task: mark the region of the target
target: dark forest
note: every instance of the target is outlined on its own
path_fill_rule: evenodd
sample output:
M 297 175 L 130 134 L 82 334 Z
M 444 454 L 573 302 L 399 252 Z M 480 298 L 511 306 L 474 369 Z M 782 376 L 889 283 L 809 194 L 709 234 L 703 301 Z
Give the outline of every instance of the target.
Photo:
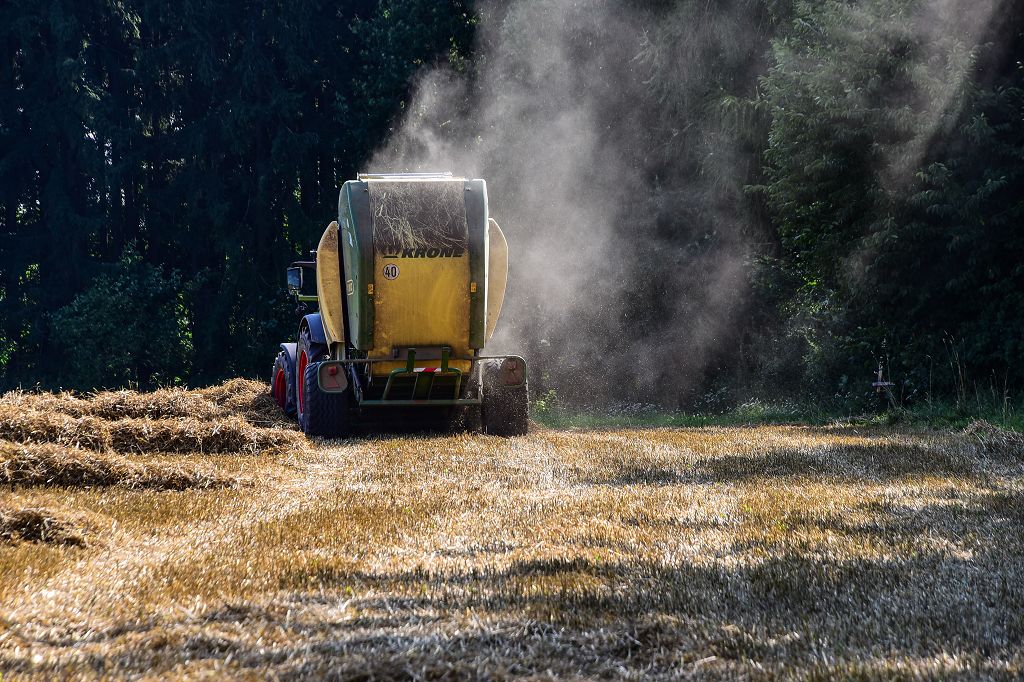
M 634 35 L 612 22 L 587 21 L 596 1 L 554 15 L 583 61 L 614 40 L 614 63 L 628 83 L 636 115 L 601 121 L 639 177 L 634 201 L 620 206 L 623 239 L 679 255 L 693 272 L 727 254 L 739 264 L 731 273 L 730 324 L 716 326 L 697 356 L 685 334 L 666 334 L 666 311 L 691 311 L 695 325 L 708 313 L 707 282 L 674 278 L 673 285 L 610 293 L 601 313 L 560 332 L 554 315 L 524 319 L 529 284 L 513 284 L 512 322 L 528 345 L 537 395 L 556 393 L 568 401 L 635 400 L 680 409 L 724 409 L 758 396 L 862 405 L 875 399 L 871 383 L 880 364 L 898 402 L 963 401 L 981 393 L 998 402 L 1019 399 L 1024 364 L 1024 2 L 988 2 L 978 16 L 952 19 L 922 0 L 662 2 L 627 4 Z M 499 26 L 504 50 L 531 31 L 503 8 L 466 2 L 387 0 L 265 2 L 9 1 L 0 14 L 0 387 L 95 388 L 124 386 L 205 385 L 236 376 L 265 377 L 279 342 L 295 335 L 294 303 L 284 291 L 284 268 L 311 248 L 334 215 L 339 185 L 362 171 L 404 170 L 366 167 L 406 121 L 425 73 L 442 73 L 467 84 L 454 108 L 472 107 L 493 54 L 480 27 Z M 658 339 L 658 352 L 687 358 L 657 385 L 604 376 L 581 381 L 573 340 L 576 334 L 602 334 L 613 348 Z M 628 281 L 665 281 L 658 269 L 672 264 L 652 257 Z

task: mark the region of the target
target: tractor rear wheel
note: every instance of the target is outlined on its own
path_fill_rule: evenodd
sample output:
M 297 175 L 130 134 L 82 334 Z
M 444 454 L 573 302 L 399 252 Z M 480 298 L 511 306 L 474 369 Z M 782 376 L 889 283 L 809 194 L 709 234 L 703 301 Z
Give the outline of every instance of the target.
M 508 362 L 521 362 L 521 360 L 510 358 L 500 363 L 496 362 L 487 363 L 482 369 L 483 397 L 480 416 L 484 433 L 501 436 L 512 436 L 525 435 L 528 429 L 529 396 L 527 378 L 523 376 L 520 384 L 508 385 L 507 372 L 502 370 Z
M 315 342 L 308 327 L 303 326 L 300 331 L 296 348 L 296 359 L 293 379 L 296 410 L 301 424 L 305 398 L 304 381 L 305 370 L 309 364 L 328 358 L 326 345 Z
M 272 396 L 285 415 L 291 417 L 296 415 L 295 394 L 295 383 L 292 374 L 293 369 L 290 364 L 286 353 L 282 350 L 277 356 L 274 363 L 271 379 L 271 390 Z

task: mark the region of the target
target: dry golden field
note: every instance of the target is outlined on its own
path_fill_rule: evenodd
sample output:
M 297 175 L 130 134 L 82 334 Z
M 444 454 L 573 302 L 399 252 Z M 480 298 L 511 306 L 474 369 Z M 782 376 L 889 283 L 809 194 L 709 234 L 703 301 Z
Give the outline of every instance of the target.
M 590 678 L 1019 678 L 1024 675 L 1024 440 L 982 424 L 954 433 L 841 426 L 562 431 L 537 428 L 528 437 L 509 439 L 472 435 L 396 436 L 309 443 L 278 415 L 262 384 L 236 381 L 204 391 L 118 392 L 82 397 L 11 393 L 0 400 L 0 678 L 251 678 L 585 677 Z

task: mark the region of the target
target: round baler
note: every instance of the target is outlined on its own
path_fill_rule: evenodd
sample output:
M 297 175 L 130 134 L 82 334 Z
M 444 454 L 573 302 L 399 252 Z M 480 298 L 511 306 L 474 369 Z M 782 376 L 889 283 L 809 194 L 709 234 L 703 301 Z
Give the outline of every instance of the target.
M 505 291 L 508 269 L 508 246 L 499 226 L 488 214 L 486 183 L 445 174 L 366 174 L 342 185 L 337 220 L 326 227 L 312 261 L 294 262 L 288 272 L 288 288 L 297 298 L 302 315 L 295 343 L 283 343 L 274 365 L 271 388 L 276 401 L 287 414 L 296 414 L 305 434 L 331 437 L 344 436 L 363 424 L 392 428 L 410 425 L 455 426 L 506 436 L 526 434 L 528 422 L 528 385 L 525 359 L 516 355 L 485 355 L 484 346 L 495 330 Z

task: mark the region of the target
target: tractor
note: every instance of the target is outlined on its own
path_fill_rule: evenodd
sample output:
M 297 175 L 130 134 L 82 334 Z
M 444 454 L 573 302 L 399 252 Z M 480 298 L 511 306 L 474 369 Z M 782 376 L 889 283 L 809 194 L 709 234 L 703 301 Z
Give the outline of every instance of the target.
M 498 224 L 489 215 L 485 180 L 454 177 L 451 173 L 407 173 L 399 174 L 361 174 L 341 186 L 337 220 L 327 226 L 310 260 L 291 263 L 287 271 L 287 288 L 296 298 L 300 320 L 295 343 L 282 343 L 273 365 L 271 391 L 283 412 L 296 417 L 305 435 L 341 438 L 368 427 L 463 429 L 504 436 L 524 435 L 528 428 L 528 389 L 526 361 L 518 355 L 485 355 L 484 346 L 494 333 L 504 297 L 508 271 L 508 244 Z

